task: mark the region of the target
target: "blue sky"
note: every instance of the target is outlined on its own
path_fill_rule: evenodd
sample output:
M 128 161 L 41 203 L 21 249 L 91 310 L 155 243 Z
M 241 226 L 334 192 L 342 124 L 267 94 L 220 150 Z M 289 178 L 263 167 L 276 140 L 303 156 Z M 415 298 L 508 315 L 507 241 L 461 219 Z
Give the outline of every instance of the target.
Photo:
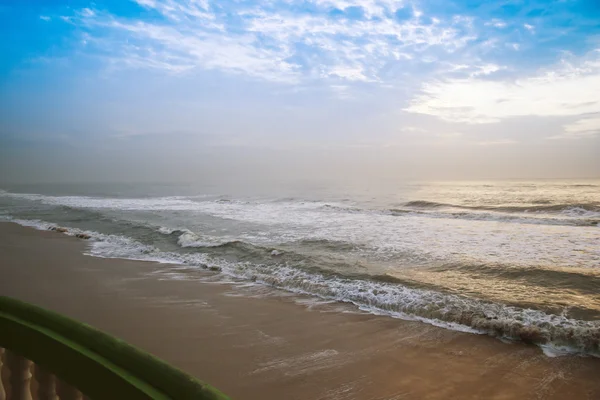
M 600 174 L 600 163 L 588 151 L 600 147 L 600 3 L 596 0 L 526 1 L 311 0 L 223 1 L 202 0 L 58 1 L 0 1 L 1 58 L 0 63 L 0 141 L 6 149 L 69 148 L 84 151 L 133 147 L 147 149 L 184 141 L 188 148 L 213 149 L 326 149 L 347 155 L 360 149 L 385 152 L 393 159 L 417 148 L 424 154 L 454 153 L 464 155 L 486 152 L 500 164 L 506 153 L 531 155 L 534 148 L 546 148 L 545 164 L 561 153 L 574 174 Z

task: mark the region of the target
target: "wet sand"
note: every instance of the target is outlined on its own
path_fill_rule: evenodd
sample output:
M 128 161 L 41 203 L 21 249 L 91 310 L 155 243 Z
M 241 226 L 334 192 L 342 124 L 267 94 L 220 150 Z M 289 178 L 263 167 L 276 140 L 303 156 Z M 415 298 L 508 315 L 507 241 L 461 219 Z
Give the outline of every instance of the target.
M 0 223 L 0 294 L 15 297 L 66 314 L 121 338 L 214 385 L 235 399 L 565 399 L 600 399 L 600 359 L 573 357 L 548 358 L 536 347 L 523 344 L 507 344 L 490 337 L 450 331 L 425 324 L 360 313 L 353 306 L 334 303 L 317 303 L 308 297 L 287 294 L 264 288 L 228 284 L 215 279 L 214 273 L 188 271 L 173 274 L 173 266 L 146 262 L 96 258 L 84 255 L 86 241 L 51 232 L 42 232 L 9 223 Z

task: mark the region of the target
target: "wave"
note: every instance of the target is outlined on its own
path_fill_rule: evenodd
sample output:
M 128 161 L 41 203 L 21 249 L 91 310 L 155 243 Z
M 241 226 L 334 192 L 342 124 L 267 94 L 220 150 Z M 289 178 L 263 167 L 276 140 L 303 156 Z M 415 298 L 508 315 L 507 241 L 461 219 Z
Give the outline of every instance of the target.
M 336 240 L 322 239 L 304 239 L 299 241 L 291 244 L 296 244 L 302 246 L 327 250 L 340 251 L 353 251 L 358 249 L 361 246 L 355 243 Z
M 159 233 L 166 235 L 170 235 L 175 232 L 179 230 L 179 229 L 170 228 L 161 226 L 157 229 Z
M 227 243 L 218 240 L 218 238 L 200 235 L 186 229 L 181 231 L 174 231 L 173 233 L 179 234 L 177 241 L 178 245 L 182 247 L 194 247 L 198 248 L 203 247 L 217 247 Z
M 387 210 L 391 215 L 398 216 L 420 216 L 425 218 L 458 219 L 477 221 L 492 221 L 522 224 L 579 226 L 585 227 L 588 226 L 599 226 L 600 222 L 600 212 L 598 215 L 592 214 L 591 218 L 586 216 L 577 218 L 566 215 L 562 217 L 561 216 L 547 217 L 535 215 L 511 214 L 501 214 L 493 212 L 475 212 L 461 211 L 457 212 L 445 211 L 433 212 L 429 211 L 425 212 L 411 209 L 393 209 Z
M 254 257 L 256 261 L 260 262 L 273 256 L 280 256 L 284 254 L 282 250 L 273 248 L 265 247 L 240 240 L 206 235 L 193 232 L 187 229 L 175 229 L 163 227 L 159 227 L 158 232 L 168 236 L 176 236 L 177 245 L 184 249 L 194 249 L 198 251 L 212 253 L 227 251 L 235 251 L 237 256 L 244 258 L 250 258 Z
M 422 208 L 429 208 L 448 207 L 452 207 L 452 205 L 443 203 L 433 202 L 422 200 L 417 200 L 415 201 L 410 201 L 403 204 L 403 206 L 409 207 Z
M 185 248 L 210 249 L 239 248 L 260 248 L 260 246 L 253 245 L 249 243 L 238 240 L 229 239 L 225 238 L 199 234 L 184 228 L 180 229 L 175 229 L 163 227 L 159 227 L 158 232 L 164 235 L 177 237 L 177 243 L 180 247 Z
M 91 236 L 90 247 L 86 254 L 99 257 L 131 259 L 185 265 L 218 271 L 227 276 L 250 281 L 289 291 L 352 304 L 367 312 L 411 320 L 416 320 L 445 328 L 467 332 L 488 334 L 496 337 L 512 339 L 540 345 L 547 354 L 552 354 L 552 349 L 561 350 L 566 348 L 572 353 L 581 353 L 600 357 L 600 321 L 586 321 L 569 318 L 564 315 L 549 314 L 540 310 L 527 309 L 479 300 L 457 295 L 403 285 L 394 280 L 344 277 L 304 270 L 288 263 L 269 264 L 248 262 L 234 262 L 202 253 L 189 253 L 165 252 L 123 236 L 103 234 L 66 227 L 65 234 L 74 236 L 81 233 Z M 55 224 L 37 220 L 21 220 L 4 217 L 10 221 L 44 230 L 54 228 Z
M 352 214 L 382 214 L 400 217 L 413 216 L 425 218 L 448 219 L 448 218 L 478 221 L 493 221 L 523 224 L 581 226 L 600 226 L 600 206 L 598 212 L 576 207 L 564 207 L 563 211 L 550 216 L 546 213 L 522 211 L 515 210 L 511 211 L 502 209 L 511 207 L 473 207 L 423 201 L 414 201 L 401 205 L 407 208 L 390 208 L 385 210 L 365 209 L 354 207 L 333 206 L 325 204 L 322 209 Z M 523 207 L 523 208 L 531 211 L 532 207 Z M 458 208 L 463 211 L 451 211 Z
M 582 211 L 587 212 L 600 212 L 600 204 L 596 203 L 573 203 L 565 204 L 543 205 L 509 206 L 467 206 L 418 200 L 416 201 L 412 201 L 402 204 L 407 207 L 420 208 L 457 208 L 473 210 L 502 211 L 500 212 L 550 212 L 561 213 L 578 212 Z M 536 202 L 548 202 L 548 200 L 539 200 Z
M 595 203 L 575 204 L 523 206 L 465 206 L 419 200 L 405 203 L 399 206 L 404 208 L 390 208 L 385 210 L 369 209 L 363 209 L 356 207 L 324 205 L 322 209 L 346 213 L 377 214 L 387 214 L 400 217 L 409 216 L 416 216 L 426 218 L 446 218 L 485 221 L 493 221 L 528 224 L 580 226 L 598 226 L 600 222 L 600 206 Z M 538 204 L 548 204 L 549 200 L 537 200 Z
M 483 220 L 532 224 L 580 226 L 600 226 L 600 203 L 547 204 L 548 200 L 535 200 L 536 205 L 512 206 L 467 206 L 418 200 L 405 203 L 403 208 L 394 208 L 387 210 L 393 215 L 400 216 L 414 214 L 436 218 L 454 218 L 472 220 Z
M 22 199 L 59 207 L 67 207 L 80 210 L 84 209 L 130 211 L 169 212 L 192 211 L 227 219 L 244 219 L 257 222 L 272 221 L 278 215 L 289 215 L 289 212 L 300 212 L 313 218 L 319 218 L 315 213 L 333 213 L 375 215 L 386 214 L 396 216 L 416 216 L 426 218 L 446 218 L 531 224 L 580 226 L 596 226 L 600 224 L 600 203 L 548 204 L 549 200 L 536 200 L 537 204 L 518 206 L 469 206 L 420 200 L 403 203 L 399 207 L 385 210 L 365 208 L 338 203 L 299 200 L 289 201 L 276 200 L 260 202 L 231 200 L 224 198 L 209 198 L 205 196 L 184 197 L 178 196 L 146 198 L 102 198 L 79 196 L 50 196 L 31 194 L 0 192 L 0 196 Z
M 155 210 L 178 211 L 196 210 L 201 203 L 194 201 L 189 198 L 180 196 L 157 197 L 145 198 L 110 198 L 79 196 L 52 196 L 37 194 L 0 192 L 2 196 L 40 202 L 47 205 L 60 206 L 83 209 L 114 209 L 124 211 L 148 211 Z

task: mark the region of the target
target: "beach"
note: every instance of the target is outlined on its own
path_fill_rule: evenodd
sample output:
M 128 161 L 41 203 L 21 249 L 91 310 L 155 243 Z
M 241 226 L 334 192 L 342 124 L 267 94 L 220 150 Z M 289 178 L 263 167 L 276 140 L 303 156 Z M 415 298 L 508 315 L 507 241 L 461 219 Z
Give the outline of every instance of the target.
M 41 314 L 30 315 L 19 299 L 86 323 L 159 358 L 236 399 L 361 400 L 442 399 L 600 399 L 600 0 L 475 2 L 471 1 L 319 0 L 294 1 L 136 0 L 100 2 L 8 1 L 0 3 L 0 29 L 6 36 L 0 72 L 0 279 L 1 308 L 23 307 L 0 320 L 2 345 L 8 349 L 0 375 L 0 390 L 12 376 L 9 393 L 53 391 L 43 372 L 29 381 L 27 358 L 34 359 L 40 369 L 53 367 L 57 379 L 75 383 L 91 398 L 133 398 L 126 390 L 163 393 L 169 398 L 195 397 L 203 384 L 186 385 L 179 372 L 128 354 L 115 339 L 100 340 L 88 329 L 49 313 L 51 329 L 82 346 L 86 354 L 45 343 L 50 334 L 30 328 L 43 324 Z M 115 385 L 102 374 L 115 375 Z
M 0 231 L 0 294 L 24 300 L 80 320 L 125 340 L 214 385 L 235 399 L 445 399 L 450 398 L 473 399 L 560 399 L 564 398 L 593 399 L 600 397 L 600 382 L 597 378 L 600 362 L 597 358 L 576 356 L 548 357 L 537 347 L 520 343 L 507 344 L 491 337 L 448 330 L 416 321 L 408 321 L 364 313 L 342 303 L 318 301 L 311 297 L 276 291 L 260 285 L 225 282 L 215 278 L 216 273 L 199 270 L 178 279 L 177 266 L 143 261 L 101 258 L 84 255 L 89 242 L 54 232 L 39 231 L 10 223 L 1 223 Z

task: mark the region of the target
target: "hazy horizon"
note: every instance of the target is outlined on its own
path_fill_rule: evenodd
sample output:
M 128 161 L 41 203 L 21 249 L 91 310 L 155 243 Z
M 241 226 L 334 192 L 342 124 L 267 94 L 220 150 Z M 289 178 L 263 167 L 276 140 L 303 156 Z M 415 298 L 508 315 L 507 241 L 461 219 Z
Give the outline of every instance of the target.
M 32 1 L 0 4 L 0 15 L 3 58 L 0 62 L 0 184 L 50 182 L 202 182 L 325 181 L 451 180 L 600 178 L 600 6 L 594 0 L 545 1 L 504 1 L 481 5 L 463 1 L 376 0 L 236 1 L 183 0 L 79 1 Z

